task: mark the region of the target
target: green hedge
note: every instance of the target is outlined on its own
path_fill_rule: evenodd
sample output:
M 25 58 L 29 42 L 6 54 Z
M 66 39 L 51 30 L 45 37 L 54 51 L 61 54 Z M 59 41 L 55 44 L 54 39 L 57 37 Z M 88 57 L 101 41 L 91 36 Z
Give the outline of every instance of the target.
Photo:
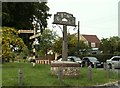
M 112 57 L 117 55 L 114 54 L 82 54 L 78 56 L 81 58 L 82 60 L 82 58 L 87 56 L 96 57 L 99 61 L 104 62 L 106 62 L 106 60 L 111 58 Z

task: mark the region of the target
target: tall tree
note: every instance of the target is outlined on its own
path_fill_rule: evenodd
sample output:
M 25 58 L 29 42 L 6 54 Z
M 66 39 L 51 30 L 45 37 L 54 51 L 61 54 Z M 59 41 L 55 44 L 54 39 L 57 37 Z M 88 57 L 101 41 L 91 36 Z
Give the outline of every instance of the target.
M 33 16 L 34 14 L 37 19 L 37 21 L 40 25 L 41 33 L 47 26 L 47 19 L 52 15 L 48 13 L 49 9 L 49 8 L 46 4 L 46 2 L 40 2 L 42 3 L 34 2 L 3 2 L 2 5 L 2 26 L 15 27 L 17 29 L 33 29 L 32 20 L 33 22 Z M 32 35 L 30 34 L 20 34 L 20 37 L 23 38 L 24 41 L 26 45 L 30 46 L 31 42 L 30 44 L 29 40 L 30 42 L 29 37 Z
M 49 11 L 49 7 L 46 4 L 46 2 L 39 3 L 37 2 L 3 2 L 2 5 L 2 23 L 3 21 L 2 25 L 5 26 L 14 27 L 18 29 L 30 29 L 32 28 L 32 24 L 31 24 L 33 16 L 34 15 L 39 19 L 41 23 L 41 27 L 45 28 L 46 26 L 47 28 L 47 21 L 48 17 L 52 16 L 47 12 Z

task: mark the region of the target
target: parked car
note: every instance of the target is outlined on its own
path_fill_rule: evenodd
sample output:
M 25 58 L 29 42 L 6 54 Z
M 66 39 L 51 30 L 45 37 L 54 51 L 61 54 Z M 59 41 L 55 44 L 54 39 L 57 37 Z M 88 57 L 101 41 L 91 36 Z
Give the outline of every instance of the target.
M 102 65 L 100 61 L 97 61 L 99 60 L 95 57 L 83 57 L 82 60 L 82 62 L 81 66 L 83 67 L 87 66 L 87 67 L 91 65 L 92 68 L 97 67 L 101 67 Z
M 82 60 L 78 57 L 74 56 L 68 56 L 68 59 L 66 60 L 76 62 L 81 64 Z
M 74 56 L 68 56 L 67 61 L 69 61 L 76 62 L 81 64 L 82 60 L 78 57 Z M 60 59 L 57 59 L 57 61 L 62 61 L 62 58 L 58 58 Z
M 112 67 L 116 68 L 120 68 L 120 56 L 113 56 L 113 57 L 107 60 L 106 61 L 106 62 L 109 66 L 110 68 L 114 68 Z

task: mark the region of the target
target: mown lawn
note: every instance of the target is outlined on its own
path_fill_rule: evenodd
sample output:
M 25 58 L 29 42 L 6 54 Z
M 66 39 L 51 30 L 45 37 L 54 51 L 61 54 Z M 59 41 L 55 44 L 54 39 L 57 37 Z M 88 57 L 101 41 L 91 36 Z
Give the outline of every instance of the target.
M 109 78 L 105 70 L 96 69 L 92 69 L 92 80 L 88 80 L 88 75 L 87 68 L 80 68 L 80 76 L 76 78 L 71 77 L 67 77 L 63 78 L 63 82 L 61 83 L 59 82 L 61 81 L 59 81 L 57 76 L 52 76 L 50 72 L 50 65 L 36 64 L 36 67 L 32 67 L 32 64 L 28 63 L 6 63 L 2 65 L 2 85 L 5 86 L 18 86 L 18 72 L 19 68 L 21 68 L 23 72 L 23 78 L 24 86 L 92 86 L 102 84 L 109 82 L 118 80 L 118 74 L 116 73 L 111 72 Z

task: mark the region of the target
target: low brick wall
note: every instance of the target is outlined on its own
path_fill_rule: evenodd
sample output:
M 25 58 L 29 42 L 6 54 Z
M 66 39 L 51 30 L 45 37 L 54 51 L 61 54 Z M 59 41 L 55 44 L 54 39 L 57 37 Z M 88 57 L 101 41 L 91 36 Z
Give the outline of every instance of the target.
M 62 75 L 64 76 L 77 77 L 80 75 L 80 64 L 79 64 L 75 62 L 71 62 L 65 61 L 59 62 L 55 61 L 57 62 L 52 62 L 51 65 L 51 74 L 54 75 L 58 75 L 59 73 L 58 74 L 59 70 L 60 68 L 62 71 Z

